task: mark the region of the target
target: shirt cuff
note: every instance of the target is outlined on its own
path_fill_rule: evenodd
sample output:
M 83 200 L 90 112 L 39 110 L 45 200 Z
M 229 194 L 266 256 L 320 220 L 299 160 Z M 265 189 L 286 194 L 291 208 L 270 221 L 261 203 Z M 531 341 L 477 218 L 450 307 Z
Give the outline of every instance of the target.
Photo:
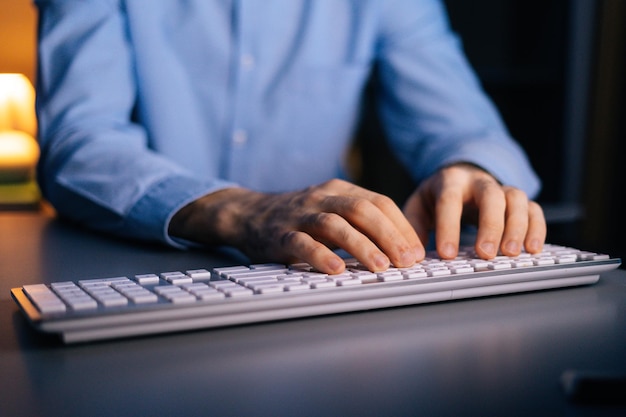
M 183 249 L 198 245 L 183 239 L 174 238 L 168 234 L 169 223 L 176 212 L 189 203 L 205 195 L 226 188 L 239 185 L 224 181 L 201 181 L 188 177 L 170 177 L 152 186 L 148 191 L 133 207 L 127 217 L 127 225 L 130 229 L 125 232 L 143 239 L 162 242 L 170 246 Z

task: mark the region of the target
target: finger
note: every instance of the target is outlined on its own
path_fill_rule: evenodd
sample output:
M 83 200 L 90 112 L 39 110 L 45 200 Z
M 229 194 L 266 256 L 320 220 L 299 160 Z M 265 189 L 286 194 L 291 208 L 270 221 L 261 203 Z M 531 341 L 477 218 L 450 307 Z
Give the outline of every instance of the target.
M 540 205 L 533 201 L 529 201 L 528 206 L 528 216 L 529 222 L 528 229 L 524 243 L 526 251 L 533 253 L 538 253 L 542 251 L 547 234 L 547 228 L 544 214 Z
M 392 230 L 399 232 L 402 239 L 402 246 L 398 236 L 392 236 L 382 242 L 377 240 L 377 243 L 381 244 L 384 250 L 395 247 L 393 242 L 403 247 L 397 247 L 394 255 L 392 252 L 391 257 L 394 263 L 399 262 L 400 263 L 395 265 L 411 266 L 416 260 L 422 260 L 424 256 L 424 247 L 415 229 L 403 212 L 395 203 L 392 199 L 381 194 L 370 191 L 361 187 L 354 186 L 347 195 L 366 200 L 372 203 L 390 222 L 383 227 L 379 227 L 383 232 Z M 378 215 L 373 212 L 370 212 L 367 204 L 353 200 L 358 204 L 363 204 L 364 209 L 362 213 L 373 215 Z M 368 227 L 375 224 L 377 218 L 370 218 L 366 220 L 365 226 Z M 377 232 L 375 236 L 384 236 L 384 233 Z M 408 245 L 408 249 L 404 247 L 404 241 Z M 400 257 L 397 256 L 397 251 L 400 251 Z M 353 210 L 349 206 L 348 211 Z M 407 251 L 412 253 L 406 255 Z M 388 226 L 393 225 L 393 229 Z M 404 256 L 405 261 L 401 261 Z
M 529 224 L 529 208 L 528 199 L 525 193 L 521 190 L 510 187 L 505 187 L 506 211 L 505 227 L 501 243 L 501 250 L 504 255 L 511 256 L 515 256 L 519 255 L 523 247 Z
M 389 198 L 376 193 L 366 192 L 359 192 L 360 197 L 329 197 L 323 207 L 324 210 L 338 214 L 361 233 L 363 237 L 371 241 L 386 254 L 389 260 L 397 267 L 408 267 L 413 265 L 418 259 L 422 259 L 424 255 L 423 247 L 416 233 L 395 203 Z M 360 260 L 357 254 L 363 252 L 354 246 L 349 250 L 346 246 L 349 242 L 337 242 L 338 245 L 347 250 Z M 373 259 L 366 259 L 366 265 L 380 268 L 379 260 Z M 370 251 L 369 245 L 365 248 Z
M 409 223 L 415 231 L 418 237 L 420 246 L 423 251 L 424 246 L 428 244 L 429 234 L 433 227 L 433 217 L 432 210 L 428 209 L 432 206 L 426 202 L 427 196 L 421 191 L 425 188 L 420 188 L 414 193 L 407 200 L 403 209 L 403 212 Z
M 380 271 L 385 270 L 389 267 L 390 259 L 370 238 L 358 230 L 341 215 L 334 213 L 321 212 L 309 215 L 302 226 L 303 231 L 317 240 L 340 248 L 345 250 L 372 271 Z M 310 256 L 305 254 L 307 258 Z
M 505 221 L 506 199 L 501 186 L 494 181 L 482 181 L 477 185 L 477 189 L 475 192 L 478 209 L 478 228 L 475 247 L 477 253 L 481 258 L 490 259 L 497 255 L 504 229 Z
M 402 211 L 391 198 L 378 194 L 371 200 L 385 215 L 395 226 L 400 233 L 406 240 L 409 246 L 413 251 L 413 255 L 416 256 L 420 261 L 424 255 L 424 247 L 415 229 L 408 220 Z
M 388 255 L 395 267 L 408 267 L 413 265 L 417 260 L 421 260 L 424 255 L 423 247 L 415 231 L 402 212 L 390 198 L 375 193 L 369 199 L 343 200 L 346 204 L 343 208 L 348 211 L 340 212 L 362 232 L 376 243 L 381 250 Z
M 450 259 L 455 257 L 458 252 L 461 224 L 461 218 L 463 210 L 463 193 L 461 187 L 451 184 L 441 192 L 436 203 L 436 246 L 438 254 L 445 259 Z
M 309 234 L 298 231 L 291 231 L 283 236 L 281 243 L 285 253 L 291 257 L 307 263 L 320 272 L 331 274 L 337 274 L 345 271 L 345 263 L 339 256 L 322 243 L 312 238 Z

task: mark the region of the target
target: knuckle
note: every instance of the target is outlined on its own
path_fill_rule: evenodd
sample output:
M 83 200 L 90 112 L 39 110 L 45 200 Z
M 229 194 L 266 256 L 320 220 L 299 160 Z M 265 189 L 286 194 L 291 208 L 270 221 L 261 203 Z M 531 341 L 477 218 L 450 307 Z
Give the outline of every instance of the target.
M 525 192 L 519 189 L 511 187 L 507 187 L 505 190 L 507 200 L 511 202 L 518 203 L 524 203 L 528 201 L 528 198 Z
M 280 242 L 282 247 L 291 247 L 298 246 L 298 245 L 301 240 L 301 233 L 297 231 L 288 231 L 282 235 Z
M 365 199 L 357 198 L 359 199 L 353 199 L 349 202 L 348 207 L 350 212 L 358 216 L 366 214 L 372 207 L 372 202 Z
M 372 203 L 378 207 L 383 211 L 387 211 L 392 210 L 396 208 L 396 203 L 389 197 L 385 195 L 381 194 L 375 194 L 372 198 Z
M 492 177 L 481 177 L 477 182 L 479 189 L 485 192 L 501 194 L 504 198 L 505 192 L 502 186 L 495 181 Z
M 534 215 L 543 217 L 544 216 L 543 209 L 537 202 L 533 201 L 529 201 L 529 211 Z
M 454 204 L 461 204 L 463 200 L 462 195 L 457 192 L 456 190 L 452 189 L 446 189 L 448 190 L 443 190 L 440 194 L 437 199 L 439 204 L 449 205 Z
M 320 186 L 320 188 L 326 189 L 333 190 L 343 189 L 346 185 L 347 184 L 345 181 L 335 178 L 334 178 L 327 181 Z
M 308 221 L 309 226 L 315 229 L 320 229 L 325 230 L 333 227 L 337 224 L 339 220 L 339 216 L 333 213 L 323 212 L 319 212 L 309 216 Z
M 307 193 L 304 199 L 300 202 L 299 206 L 314 207 L 318 207 L 326 200 L 328 196 L 326 192 L 322 189 L 318 187 L 310 189 Z

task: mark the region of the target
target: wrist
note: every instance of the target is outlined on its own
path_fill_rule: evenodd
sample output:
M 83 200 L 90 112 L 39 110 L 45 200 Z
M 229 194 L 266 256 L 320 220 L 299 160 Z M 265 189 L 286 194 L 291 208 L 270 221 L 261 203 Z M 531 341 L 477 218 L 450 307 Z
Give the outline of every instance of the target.
M 242 227 L 246 212 L 260 194 L 256 192 L 242 188 L 227 188 L 203 196 L 181 208 L 171 219 L 167 232 L 173 237 L 210 245 L 225 245 L 238 246 L 238 238 L 242 234 L 237 230 Z

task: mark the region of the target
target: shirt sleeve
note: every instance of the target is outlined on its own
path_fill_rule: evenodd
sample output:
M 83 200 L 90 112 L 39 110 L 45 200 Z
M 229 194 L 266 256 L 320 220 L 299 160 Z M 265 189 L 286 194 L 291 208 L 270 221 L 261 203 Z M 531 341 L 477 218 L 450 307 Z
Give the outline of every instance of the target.
M 451 31 L 444 6 L 440 0 L 384 1 L 380 24 L 380 40 L 377 51 L 381 86 L 380 114 L 393 150 L 399 159 L 407 168 L 416 182 L 433 174 L 437 169 L 452 163 L 465 161 L 480 166 L 496 177 L 501 183 L 518 187 L 532 197 L 538 194 L 540 182 L 520 145 L 510 136 L 496 108 L 484 91 L 463 52 L 459 38 Z
M 119 235 L 144 240 L 155 240 L 178 246 L 167 234 L 168 221 L 178 209 L 196 198 L 230 184 L 217 180 L 200 180 L 186 170 L 151 150 L 145 130 L 133 121 L 133 112 L 136 106 L 136 81 L 134 77 L 131 46 L 125 28 L 123 11 L 118 2 L 104 0 L 88 1 L 38 0 L 39 20 L 37 108 L 41 154 L 37 175 L 44 195 L 55 207 L 60 215 L 93 228 Z

